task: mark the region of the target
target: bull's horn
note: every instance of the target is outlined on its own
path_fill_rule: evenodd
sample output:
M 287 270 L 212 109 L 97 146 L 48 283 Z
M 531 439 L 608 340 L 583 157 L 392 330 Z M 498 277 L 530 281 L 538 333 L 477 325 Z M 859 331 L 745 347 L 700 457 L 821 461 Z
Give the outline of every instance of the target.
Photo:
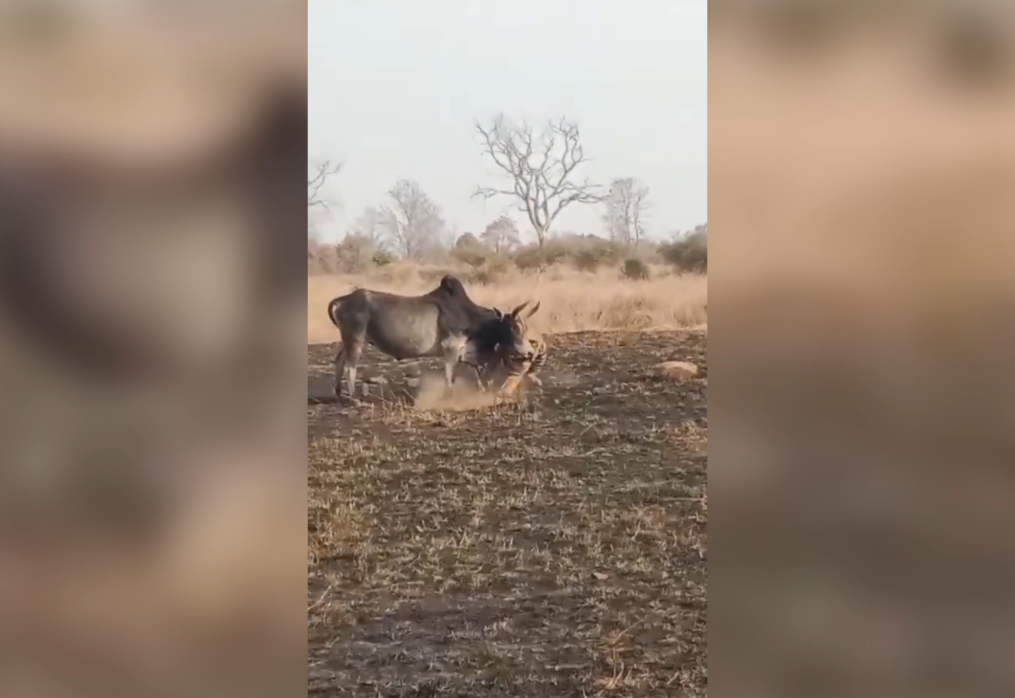
M 525 301 L 514 309 L 511 314 L 517 317 L 521 312 L 531 301 Z

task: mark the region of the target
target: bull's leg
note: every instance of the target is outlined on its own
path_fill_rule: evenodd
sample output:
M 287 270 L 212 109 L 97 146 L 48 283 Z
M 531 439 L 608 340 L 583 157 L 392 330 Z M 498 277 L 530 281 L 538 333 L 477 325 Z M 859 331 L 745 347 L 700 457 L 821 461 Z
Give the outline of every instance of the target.
M 458 355 L 456 354 L 452 356 L 446 354 L 444 358 L 445 363 L 444 367 L 445 371 L 445 392 L 450 393 L 453 387 L 455 376 L 455 369 L 458 362 Z
M 498 394 L 501 393 L 504 381 L 510 368 L 507 362 L 502 356 L 498 355 L 486 363 L 483 368 L 484 383 L 487 388 L 493 386 Z
M 450 337 L 442 343 L 445 374 L 445 393 L 450 395 L 455 379 L 455 370 L 459 362 L 464 359 L 467 348 L 463 337 Z
M 345 357 L 345 346 L 343 343 L 339 348 L 334 360 L 334 393 L 337 398 L 341 398 L 341 386 L 344 375 L 346 362 Z
M 494 381 L 495 379 L 499 378 L 499 372 L 502 367 L 502 362 L 498 356 L 477 366 L 477 371 L 479 378 L 479 384 L 482 392 L 486 392 Z
M 351 341 L 345 347 L 345 367 L 347 382 L 347 390 L 350 398 L 355 400 L 355 386 L 357 371 L 357 365 L 363 349 L 363 342 Z

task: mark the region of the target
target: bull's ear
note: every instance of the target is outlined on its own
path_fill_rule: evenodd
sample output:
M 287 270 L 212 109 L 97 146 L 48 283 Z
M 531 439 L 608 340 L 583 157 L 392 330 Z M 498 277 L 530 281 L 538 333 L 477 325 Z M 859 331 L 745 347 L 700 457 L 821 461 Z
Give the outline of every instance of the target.
M 531 317 L 538 311 L 540 307 L 541 301 L 537 301 L 535 305 L 529 310 L 526 316 L 527 317 Z
M 514 309 L 511 313 L 512 316 L 518 317 L 520 314 L 531 301 L 525 301 Z

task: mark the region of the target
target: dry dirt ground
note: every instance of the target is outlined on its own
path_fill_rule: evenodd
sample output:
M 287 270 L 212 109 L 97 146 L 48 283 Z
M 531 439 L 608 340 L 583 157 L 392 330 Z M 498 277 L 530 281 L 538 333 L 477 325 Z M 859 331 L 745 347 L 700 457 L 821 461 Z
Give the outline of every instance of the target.
M 369 351 L 359 375 L 387 377 L 385 392 L 356 407 L 309 402 L 308 604 L 309 694 L 364 696 L 698 696 L 706 694 L 706 562 L 707 556 L 706 433 L 706 339 L 704 333 L 583 333 L 552 336 L 542 390 L 532 390 L 518 403 L 455 411 L 416 409 L 402 402 L 405 369 Z M 310 394 L 326 392 L 335 344 L 310 347 Z M 695 362 L 702 369 L 696 378 L 681 383 L 648 376 L 652 365 L 672 357 Z

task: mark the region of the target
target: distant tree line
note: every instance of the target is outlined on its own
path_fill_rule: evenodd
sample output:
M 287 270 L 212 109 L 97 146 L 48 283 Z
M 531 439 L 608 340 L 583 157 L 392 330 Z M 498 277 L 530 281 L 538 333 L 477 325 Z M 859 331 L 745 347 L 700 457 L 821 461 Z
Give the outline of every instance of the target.
M 707 270 L 707 230 L 705 226 L 662 243 L 652 242 L 649 233 L 651 202 L 649 185 L 635 177 L 614 178 L 607 189 L 581 176 L 588 159 L 582 145 L 579 127 L 565 118 L 548 122 L 538 129 L 526 122 L 513 123 L 500 114 L 486 124 L 476 121 L 474 128 L 481 155 L 493 165 L 499 183 L 475 188 L 474 197 L 505 200 L 524 216 L 536 238 L 534 244 L 521 245 L 521 232 L 512 216 L 500 215 L 479 232 L 457 235 L 445 219 L 441 209 L 416 180 L 401 179 L 390 188 L 383 202 L 363 210 L 334 249 L 334 262 L 317 266 L 339 267 L 330 271 L 350 271 L 385 265 L 397 259 L 419 262 L 439 262 L 449 258 L 474 268 L 499 264 L 514 264 L 521 268 L 543 268 L 565 260 L 584 270 L 623 259 L 634 260 L 651 254 L 687 272 Z M 552 228 L 562 212 L 573 206 L 599 206 L 605 235 L 554 235 Z M 325 161 L 312 166 L 308 175 L 308 208 L 328 209 L 330 200 L 321 194 L 329 180 L 341 171 L 342 165 Z M 310 239 L 307 261 L 327 257 L 327 246 Z M 635 279 L 641 274 L 634 262 L 625 266 Z

